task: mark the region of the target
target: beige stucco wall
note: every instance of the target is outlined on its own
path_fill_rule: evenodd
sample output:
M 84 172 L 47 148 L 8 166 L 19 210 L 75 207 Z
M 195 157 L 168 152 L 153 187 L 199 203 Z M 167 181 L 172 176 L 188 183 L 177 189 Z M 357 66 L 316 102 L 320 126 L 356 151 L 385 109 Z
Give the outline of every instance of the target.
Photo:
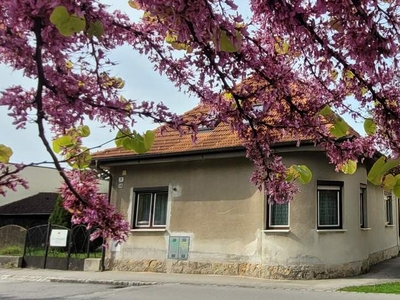
M 367 170 L 362 164 L 354 175 L 346 175 L 340 172 L 335 172 L 333 166 L 325 163 L 326 159 L 321 153 L 286 153 L 284 161 L 288 164 L 305 164 L 313 171 L 313 179 L 311 183 L 301 186 L 301 191 L 290 205 L 291 217 L 290 233 L 279 233 L 268 232 L 263 235 L 263 262 L 276 265 L 307 264 L 341 264 L 368 259 L 370 254 L 397 246 L 397 232 L 396 225 L 389 227 L 385 226 L 385 206 L 382 188 L 368 184 L 367 189 L 368 224 L 371 229 L 367 230 L 361 229 L 359 225 L 359 202 L 360 184 L 367 184 L 366 176 Z M 338 181 L 344 181 L 342 209 L 343 221 L 343 231 L 325 230 L 317 230 L 317 180 Z M 396 211 L 396 201 L 393 201 L 394 211 Z
M 277 278 L 285 277 L 286 268 L 332 266 L 337 269 L 350 263 L 352 270 L 344 274 L 353 275 L 362 271 L 372 262 L 384 259 L 398 252 L 397 243 L 397 225 L 389 227 L 385 226 L 385 215 L 383 193 L 379 187 L 367 186 L 369 230 L 361 230 L 359 224 L 359 194 L 360 184 L 366 184 L 366 169 L 362 165 L 354 175 L 345 175 L 334 171 L 334 167 L 328 164 L 326 159 L 321 152 L 288 152 L 283 154 L 286 164 L 306 164 L 313 172 L 312 183 L 301 186 L 301 191 L 290 205 L 290 232 L 278 232 L 264 231 L 265 207 L 263 193 L 259 192 L 249 181 L 253 166 L 246 158 L 231 158 L 207 159 L 192 161 L 176 161 L 172 163 L 140 164 L 111 168 L 114 178 L 112 186 L 112 198 L 119 211 L 124 213 L 128 220 L 132 219 L 133 188 L 169 186 L 169 205 L 166 230 L 158 231 L 133 230 L 127 242 L 109 252 L 108 256 L 111 267 L 117 268 L 141 261 L 157 261 L 157 270 L 167 271 L 177 265 L 168 266 L 167 254 L 169 236 L 191 236 L 188 262 L 175 262 L 179 264 L 187 263 L 186 267 L 179 265 L 178 271 L 183 272 L 192 268 L 201 268 L 200 272 L 217 272 L 213 266 L 220 263 L 229 264 L 227 269 L 234 269 L 232 275 L 252 273 L 250 275 L 275 278 L 270 274 L 276 272 L 268 266 L 284 268 L 278 272 L 285 273 Z M 343 230 L 324 232 L 317 229 L 317 180 L 343 181 Z M 119 181 L 118 177 L 123 177 L 123 184 L 118 188 Z M 319 277 L 313 273 L 304 277 Z M 198 263 L 211 264 L 200 267 Z M 395 200 L 393 210 L 397 212 Z M 270 268 L 262 271 L 262 266 Z M 241 268 L 247 270 L 240 273 Z

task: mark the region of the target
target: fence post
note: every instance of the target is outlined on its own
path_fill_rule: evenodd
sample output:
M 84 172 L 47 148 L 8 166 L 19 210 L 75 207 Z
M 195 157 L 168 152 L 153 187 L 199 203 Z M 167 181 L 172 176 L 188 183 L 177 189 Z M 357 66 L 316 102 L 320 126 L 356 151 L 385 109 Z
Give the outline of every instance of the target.
M 89 258 L 90 254 L 90 238 L 92 230 L 92 228 L 90 229 L 86 229 L 85 233 L 87 241 L 86 252 L 87 250 L 86 254 L 86 258 Z
M 72 237 L 71 239 L 72 233 L 72 229 L 68 229 L 68 235 L 67 242 L 68 248 L 67 263 L 66 270 L 69 270 L 70 257 L 71 253 L 71 249 Z
M 50 233 L 52 226 L 50 223 L 48 223 L 46 236 L 45 247 L 45 254 L 43 268 L 44 269 L 46 268 L 48 252 L 49 248 L 49 241 Z
M 26 250 L 28 241 L 28 235 L 29 229 L 26 229 L 25 236 L 24 248 L 23 253 L 23 259 L 22 266 L 24 263 L 24 258 L 26 254 Z

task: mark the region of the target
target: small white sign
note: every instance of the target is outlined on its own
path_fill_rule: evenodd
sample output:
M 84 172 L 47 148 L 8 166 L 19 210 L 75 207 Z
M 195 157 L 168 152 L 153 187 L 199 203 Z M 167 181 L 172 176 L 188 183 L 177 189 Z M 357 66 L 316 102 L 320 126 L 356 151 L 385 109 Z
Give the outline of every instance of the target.
M 50 236 L 50 246 L 55 247 L 65 247 L 67 246 L 68 230 L 62 229 L 52 229 Z

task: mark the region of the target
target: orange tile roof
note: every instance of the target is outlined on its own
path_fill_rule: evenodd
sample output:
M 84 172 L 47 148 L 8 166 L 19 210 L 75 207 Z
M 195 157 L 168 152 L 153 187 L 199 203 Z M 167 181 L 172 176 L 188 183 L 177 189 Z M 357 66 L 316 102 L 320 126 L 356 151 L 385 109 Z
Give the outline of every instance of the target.
M 196 143 L 193 143 L 191 133 L 180 135 L 177 130 L 165 127 L 163 133 L 161 130 L 163 126 L 155 129 L 156 136 L 153 146 L 149 151 L 142 155 L 122 148 L 112 148 L 97 152 L 93 154 L 93 158 L 101 160 L 104 159 L 111 160 L 114 158 L 138 158 L 144 155 L 149 156 L 153 155 L 174 154 L 181 154 L 204 150 L 211 150 L 216 149 L 220 150 L 244 147 L 236 132 L 233 132 L 228 124 L 221 122 L 212 130 L 198 131 Z M 202 114 L 204 114 L 208 111 L 206 107 L 200 105 L 187 112 L 183 115 L 184 119 L 195 119 Z M 297 136 L 288 133 L 279 139 L 282 143 L 302 141 L 310 140 L 310 138 L 301 135 Z M 358 134 L 354 130 L 350 129 L 350 135 Z
M 193 143 L 191 134 L 184 134 L 180 136 L 179 132 L 170 128 L 166 128 L 161 134 L 161 126 L 155 130 L 156 134 L 154 143 L 151 149 L 145 155 L 158 154 L 165 154 L 178 153 L 202 150 L 238 147 L 243 146 L 236 133 L 231 130 L 228 125 L 224 123 L 221 123 L 212 130 L 198 131 L 196 143 Z M 97 152 L 92 156 L 96 159 L 130 156 L 139 156 L 136 153 L 122 148 L 112 148 Z M 194 109 L 184 115 L 186 116 L 195 112 L 199 113 L 201 109 Z

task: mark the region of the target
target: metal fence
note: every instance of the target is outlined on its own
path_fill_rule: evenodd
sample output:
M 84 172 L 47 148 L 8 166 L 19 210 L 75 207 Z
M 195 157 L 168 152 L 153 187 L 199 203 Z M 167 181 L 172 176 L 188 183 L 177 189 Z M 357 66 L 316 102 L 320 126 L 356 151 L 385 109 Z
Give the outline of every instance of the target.
M 76 225 L 71 228 L 56 225 L 48 224 L 46 225 L 41 225 L 26 229 L 16 225 L 8 225 L 0 228 L 0 255 L 12 255 L 23 256 L 23 267 L 45 268 L 75 270 L 83 269 L 84 259 L 89 257 L 96 258 L 101 258 L 103 240 L 100 238 L 90 241 L 90 235 L 96 229 L 87 230 L 85 225 Z

